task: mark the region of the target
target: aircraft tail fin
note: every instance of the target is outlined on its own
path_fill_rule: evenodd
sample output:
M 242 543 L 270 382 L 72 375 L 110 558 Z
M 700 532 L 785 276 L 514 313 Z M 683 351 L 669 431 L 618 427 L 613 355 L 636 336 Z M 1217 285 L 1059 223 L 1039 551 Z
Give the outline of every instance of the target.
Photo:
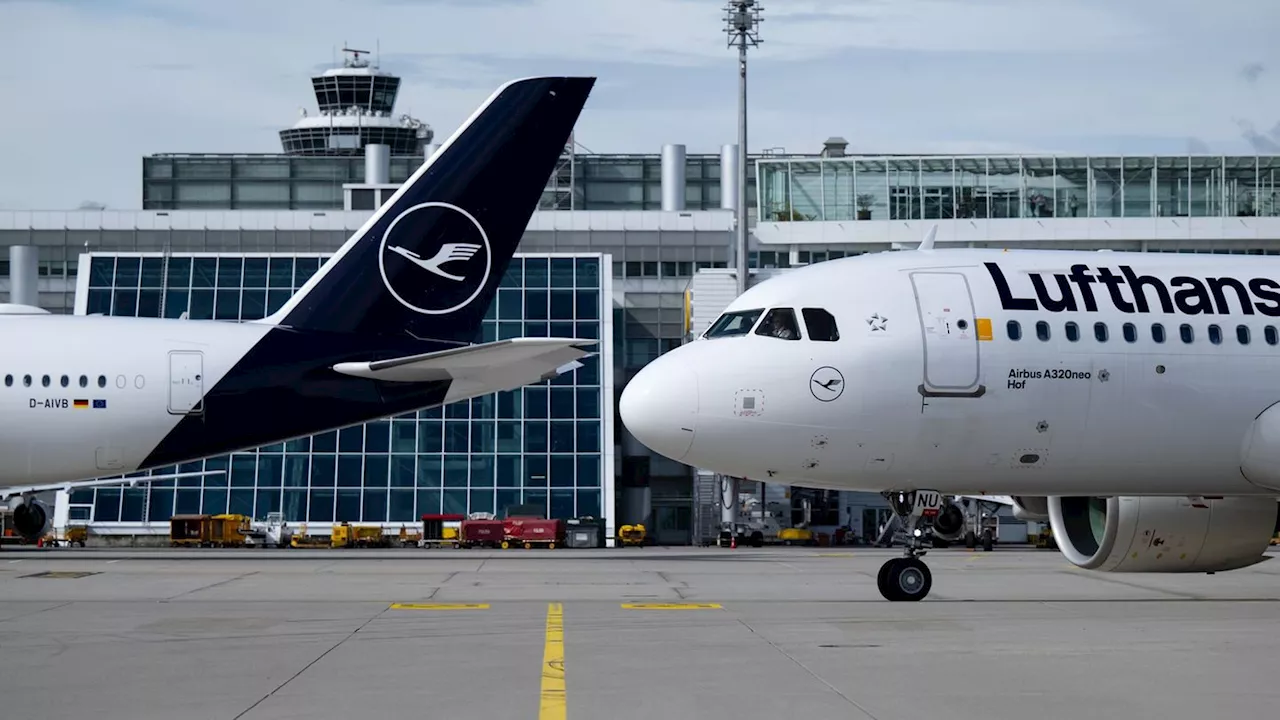
M 919 251 L 931 251 L 934 249 L 934 245 L 936 238 L 938 227 L 935 223 L 929 230 L 917 249 Z
M 320 269 L 280 310 L 260 322 L 300 329 L 370 335 L 403 335 L 462 344 L 476 340 L 481 323 L 596 80 L 589 77 L 538 77 L 509 82 L 498 89 Z

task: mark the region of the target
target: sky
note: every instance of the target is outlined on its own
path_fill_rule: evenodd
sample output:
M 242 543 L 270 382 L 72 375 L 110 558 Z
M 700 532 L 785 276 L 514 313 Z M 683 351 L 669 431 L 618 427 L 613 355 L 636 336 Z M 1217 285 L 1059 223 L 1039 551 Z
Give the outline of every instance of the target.
M 279 152 L 278 131 L 297 121 L 300 107 L 316 112 L 308 76 L 332 65 L 342 45 L 379 50 L 381 66 L 403 77 L 397 109 L 431 124 L 440 143 L 503 81 L 534 74 L 588 74 L 600 78 L 576 129 L 578 144 L 592 152 L 658 152 L 665 143 L 684 143 L 690 153 L 714 152 L 737 137 L 737 62 L 724 34 L 723 0 L 89 0 L 0 0 L 0 186 L 0 209 L 72 209 L 90 202 L 121 210 L 141 207 L 141 157 L 164 152 Z M 841 136 L 858 153 L 1059 153 L 1063 154 L 1280 153 L 1280 1 L 1257 0 L 769 0 L 764 6 L 760 45 L 749 54 L 749 149 L 815 153 L 829 136 Z

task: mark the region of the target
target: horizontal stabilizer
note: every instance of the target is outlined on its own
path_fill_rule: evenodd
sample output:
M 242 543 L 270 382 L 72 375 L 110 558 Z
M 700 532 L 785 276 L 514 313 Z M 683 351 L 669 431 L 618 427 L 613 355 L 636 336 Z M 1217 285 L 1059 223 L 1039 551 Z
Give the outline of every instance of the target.
M 226 475 L 226 470 L 209 470 L 167 474 L 146 475 L 127 477 L 113 477 L 26 486 L 17 486 L 0 488 L 0 503 L 14 497 L 61 490 L 73 490 L 82 488 L 120 486 L 134 487 L 139 484 L 164 480 L 181 479 L 214 475 Z
M 577 367 L 577 360 L 592 353 L 584 347 L 595 344 L 594 340 L 551 338 L 515 338 L 418 355 L 375 361 L 339 363 L 332 368 L 337 372 L 352 376 L 391 382 L 424 382 L 450 380 L 462 380 L 481 388 L 492 387 L 487 393 L 539 382 Z

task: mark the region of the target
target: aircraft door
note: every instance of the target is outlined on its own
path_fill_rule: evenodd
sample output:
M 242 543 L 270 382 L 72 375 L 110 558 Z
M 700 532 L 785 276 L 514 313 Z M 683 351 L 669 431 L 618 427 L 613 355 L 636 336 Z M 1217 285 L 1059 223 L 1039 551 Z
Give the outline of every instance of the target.
M 203 397 L 204 393 L 203 374 L 203 354 L 198 351 L 170 351 L 169 356 L 169 380 L 168 409 L 171 414 L 184 415 L 199 415 L 203 413 Z
M 980 397 L 986 392 L 980 383 L 979 349 L 974 305 L 966 276 L 960 272 L 944 271 L 912 272 L 911 277 L 922 329 L 924 364 L 920 393 L 927 397 Z

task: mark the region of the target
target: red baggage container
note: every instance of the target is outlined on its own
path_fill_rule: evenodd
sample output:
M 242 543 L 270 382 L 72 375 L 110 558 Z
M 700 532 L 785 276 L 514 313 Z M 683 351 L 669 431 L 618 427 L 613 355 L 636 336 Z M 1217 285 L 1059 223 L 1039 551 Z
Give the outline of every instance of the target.
M 520 535 L 511 539 L 522 543 L 526 549 L 536 545 L 545 545 L 551 549 L 564 544 L 565 524 L 563 520 L 555 519 L 522 518 L 516 527 Z
M 504 538 L 504 523 L 499 520 L 469 520 L 461 521 L 459 533 L 459 546 L 466 548 L 478 546 L 484 546 L 496 548 L 500 546 Z

